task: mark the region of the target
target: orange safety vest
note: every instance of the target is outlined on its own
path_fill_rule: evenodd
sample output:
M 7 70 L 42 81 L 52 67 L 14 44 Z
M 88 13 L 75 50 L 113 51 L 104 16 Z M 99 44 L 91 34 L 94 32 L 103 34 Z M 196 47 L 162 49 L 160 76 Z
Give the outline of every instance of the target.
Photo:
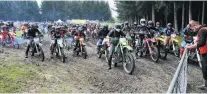
M 206 54 L 207 52 L 207 42 L 204 46 L 200 47 L 199 46 L 200 54 Z M 206 31 L 207 29 L 207 27 L 204 27 L 199 30 L 205 29 Z M 198 41 L 198 37 L 197 35 L 197 39 Z

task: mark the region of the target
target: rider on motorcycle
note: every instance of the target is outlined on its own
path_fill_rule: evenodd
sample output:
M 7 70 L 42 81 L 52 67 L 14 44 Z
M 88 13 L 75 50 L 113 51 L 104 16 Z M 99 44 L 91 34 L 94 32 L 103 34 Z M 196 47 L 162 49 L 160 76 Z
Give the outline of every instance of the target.
M 160 25 L 160 22 L 156 22 L 156 27 L 154 28 L 158 29 L 159 32 L 162 32 L 164 28 Z
M 54 39 L 53 39 L 52 43 L 53 43 L 55 44 L 51 45 L 51 58 L 53 58 L 54 47 L 55 48 L 57 44 L 57 43 L 56 39 L 64 37 L 64 34 L 67 32 L 64 30 L 60 28 L 62 27 L 58 26 L 54 28 L 56 29 L 54 30 L 52 30 L 51 33 Z
M 138 42 L 139 46 L 142 46 L 143 41 L 144 37 L 144 34 L 148 34 L 146 33 L 149 32 L 149 29 L 146 25 L 146 21 L 143 17 L 141 20 L 140 18 L 140 25 L 138 27 L 139 41 L 138 40 L 139 44 Z
M 159 31 L 154 25 L 153 21 L 149 20 L 151 21 L 148 21 L 148 28 L 151 33 L 152 38 L 154 35 L 155 32 L 156 34 L 156 31 Z M 152 33 L 151 30 L 154 30 Z
M 38 33 L 38 35 L 41 35 L 41 32 L 36 28 L 35 24 L 31 24 L 31 25 L 27 33 L 27 38 L 32 38 L 39 37 L 35 34 Z M 27 47 L 25 54 L 25 58 L 28 58 L 28 54 L 32 41 L 32 39 L 30 39 L 28 44 Z M 31 55 L 34 56 L 34 54 Z
M 79 41 L 80 40 L 78 39 L 83 37 L 85 40 L 85 35 L 82 27 L 79 27 L 77 32 L 74 34 L 75 40 L 75 49 L 74 47 L 73 51 L 77 51 L 75 50 L 77 49 L 79 44 L 78 45 Z
M 132 27 L 133 30 L 137 30 L 137 26 L 138 26 L 137 22 L 134 22 L 133 26 Z
M 98 37 L 99 39 L 97 43 L 97 49 L 98 51 L 100 47 L 98 46 L 102 46 L 102 42 L 103 40 L 107 35 L 110 31 L 108 29 L 108 25 L 104 25 L 102 29 L 98 32 Z
M 0 28 L 2 28 L 2 32 L 1 30 L 2 36 L 2 40 L 3 42 L 8 35 L 9 40 L 10 39 L 13 39 L 11 40 L 13 45 L 14 43 L 14 37 L 9 34 L 9 27 L 5 25 L 4 25 Z
M 128 22 L 127 20 L 124 24 L 124 26 L 122 30 L 122 31 L 126 33 L 130 33 L 131 28 L 130 27 Z
M 112 39 L 114 40 L 110 40 L 111 45 L 110 46 L 110 50 L 108 62 L 109 68 L 107 69 L 111 69 L 111 62 L 113 53 L 117 44 L 118 44 L 120 36 L 127 36 L 125 34 L 121 29 L 121 24 L 117 23 L 114 24 L 114 29 L 110 31 L 107 35 L 107 38 L 110 37 L 112 38 L 110 39 L 114 38 Z
M 170 48 L 167 46 L 171 37 L 171 34 L 175 32 L 174 28 L 173 28 L 171 23 L 168 23 L 166 28 L 164 30 L 165 35 L 164 44 L 166 47 L 166 48 Z

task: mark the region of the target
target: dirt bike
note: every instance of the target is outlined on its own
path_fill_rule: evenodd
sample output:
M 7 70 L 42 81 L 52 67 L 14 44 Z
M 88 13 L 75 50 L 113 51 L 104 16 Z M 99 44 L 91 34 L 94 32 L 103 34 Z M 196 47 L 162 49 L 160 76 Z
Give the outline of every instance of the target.
M 64 37 L 63 41 L 64 47 L 65 48 L 68 50 L 72 48 L 74 43 L 74 41 L 73 37 L 69 36 L 71 37 Z
M 107 50 L 110 45 L 109 38 L 104 38 L 103 42 L 102 40 L 102 44 L 103 45 L 99 46 L 97 55 L 99 59 L 100 58 L 102 57 L 102 54 L 104 54 L 106 62 L 108 62 L 108 59 L 109 51 Z
M 81 53 L 84 59 L 88 58 L 87 57 L 87 53 L 84 41 L 84 38 L 79 38 L 76 36 L 75 35 L 75 39 L 78 39 L 79 40 L 78 45 L 78 46 L 74 52 L 73 51 L 74 56 L 76 53 L 77 57 L 81 51 Z
M 165 36 L 160 34 L 159 31 L 158 33 L 154 33 L 156 34 L 154 35 L 156 39 L 159 50 L 160 58 L 162 59 L 166 59 L 168 51 L 167 53 L 167 51 L 164 45 L 164 40 Z
M 133 46 L 131 47 L 135 48 L 135 43 L 136 45 L 135 41 L 135 37 L 136 33 L 135 32 L 131 30 L 130 33 L 129 37 L 130 36 L 128 39 L 129 42 L 128 42 L 130 46 Z
M 32 56 L 36 53 L 38 56 L 39 60 L 44 61 L 45 58 L 43 50 L 41 46 L 42 46 L 42 38 L 40 37 L 34 37 L 36 38 L 32 38 L 31 48 L 29 52 L 31 53 L 31 57 Z M 30 37 L 30 39 L 31 39 L 31 38 Z
M 19 43 L 14 40 L 14 37 L 17 35 L 15 33 L 11 32 L 9 32 L 5 38 L 3 42 L 2 39 L 2 35 L 0 35 L 0 41 L 2 46 L 4 47 L 8 45 L 12 45 L 13 47 L 14 48 L 19 49 L 20 47 Z
M 188 51 L 188 60 L 192 61 L 193 62 L 198 62 L 200 67 L 202 67 L 201 62 L 201 57 L 199 53 L 199 50 L 197 49 L 192 49 Z M 188 41 L 187 40 L 185 45 L 181 45 L 182 47 L 181 51 L 180 52 L 180 56 L 181 58 L 184 50 L 184 48 L 186 45 L 187 44 L 192 45 L 193 45 L 196 40 L 196 37 L 192 37 L 193 39 L 193 41 L 188 40 L 190 41 Z
M 114 66 L 115 67 L 116 67 L 118 63 L 122 63 L 123 67 L 126 73 L 127 72 L 128 74 L 132 74 L 134 70 L 135 66 L 135 60 L 133 56 L 130 52 L 131 51 L 134 49 L 132 47 L 128 45 L 128 42 L 126 38 L 119 38 L 119 42 L 118 42 L 117 46 L 116 46 L 112 56 L 112 63 Z M 110 47 L 107 49 L 110 50 Z M 113 37 L 112 39 L 114 39 Z
M 64 51 L 64 49 L 63 40 L 64 42 L 63 38 L 56 38 L 54 42 L 55 43 L 51 43 L 53 44 L 56 43 L 55 50 L 54 48 L 56 55 L 56 56 L 61 57 L 61 61 L 64 63 L 65 63 L 66 57 Z
M 175 34 L 171 34 L 170 44 L 168 45 L 170 45 L 169 48 L 168 52 L 172 51 L 176 57 L 179 57 L 180 55 L 180 48 L 179 44 L 181 43 L 178 36 Z
M 159 58 L 159 50 L 157 46 L 156 47 L 157 43 L 156 45 L 156 39 L 155 38 L 151 36 L 150 32 L 147 33 L 149 34 L 144 34 L 144 38 L 142 44 L 141 42 L 139 46 L 138 44 L 139 40 L 137 38 L 136 43 L 137 43 L 136 50 L 136 57 L 138 58 L 143 56 L 144 54 L 145 56 L 149 53 L 151 57 L 151 58 L 154 62 L 158 62 Z M 137 37 L 141 37 L 143 36 L 139 36 Z

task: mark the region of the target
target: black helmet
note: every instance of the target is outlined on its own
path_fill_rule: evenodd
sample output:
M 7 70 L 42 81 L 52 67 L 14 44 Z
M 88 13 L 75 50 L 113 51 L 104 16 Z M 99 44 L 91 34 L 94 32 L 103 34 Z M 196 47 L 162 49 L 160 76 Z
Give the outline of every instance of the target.
M 108 24 L 104 25 L 104 29 L 108 29 L 108 25 L 106 25 Z
M 117 30 L 119 29 L 120 31 L 121 27 L 121 24 L 117 23 L 114 24 L 114 29 L 118 29 Z

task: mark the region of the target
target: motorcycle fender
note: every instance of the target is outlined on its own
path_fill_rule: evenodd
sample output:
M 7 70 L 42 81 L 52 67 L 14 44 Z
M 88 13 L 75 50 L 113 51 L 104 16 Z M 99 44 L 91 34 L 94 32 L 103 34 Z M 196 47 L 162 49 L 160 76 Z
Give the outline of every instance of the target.
M 130 46 L 125 46 L 122 48 L 126 48 L 131 51 L 134 49 Z
M 39 46 L 42 46 L 42 43 L 39 43 Z
M 58 39 L 57 42 L 59 46 L 60 44 L 60 47 L 63 47 L 63 40 L 62 39 Z
M 179 40 L 174 38 L 171 39 L 177 43 L 179 42 Z

